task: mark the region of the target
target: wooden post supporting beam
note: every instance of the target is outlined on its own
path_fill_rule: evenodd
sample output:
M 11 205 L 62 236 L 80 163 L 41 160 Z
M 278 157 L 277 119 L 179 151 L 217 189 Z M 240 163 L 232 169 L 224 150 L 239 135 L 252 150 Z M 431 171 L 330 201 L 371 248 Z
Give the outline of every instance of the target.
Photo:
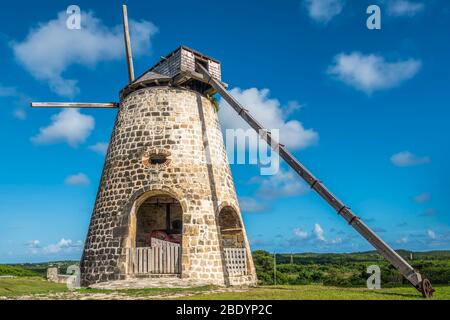
M 114 103 L 73 103 L 53 102 L 32 102 L 31 105 L 34 108 L 118 108 L 119 104 L 119 103 L 112 102 Z
M 123 18 L 124 34 L 126 53 L 128 68 L 129 83 L 130 83 L 134 82 L 135 78 L 134 73 L 134 67 L 132 55 L 131 40 L 130 38 L 129 27 L 127 8 L 127 6 L 123 4 Z

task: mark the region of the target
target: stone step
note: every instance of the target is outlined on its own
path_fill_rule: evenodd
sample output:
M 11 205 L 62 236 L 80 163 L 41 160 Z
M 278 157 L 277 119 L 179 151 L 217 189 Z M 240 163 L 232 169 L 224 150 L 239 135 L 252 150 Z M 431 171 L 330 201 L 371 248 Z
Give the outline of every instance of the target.
M 131 277 L 136 278 L 166 278 L 177 279 L 181 278 L 181 275 L 179 274 L 138 274 Z

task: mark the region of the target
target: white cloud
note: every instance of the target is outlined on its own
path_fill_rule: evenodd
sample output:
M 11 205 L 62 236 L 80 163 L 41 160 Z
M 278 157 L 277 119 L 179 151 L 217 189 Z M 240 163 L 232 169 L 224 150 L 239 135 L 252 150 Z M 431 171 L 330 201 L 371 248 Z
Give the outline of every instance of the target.
M 296 112 L 302 108 L 303 108 L 303 104 L 302 106 L 298 101 L 292 100 L 290 101 L 288 101 L 286 108 L 285 106 L 283 112 L 285 116 L 288 116 Z
M 51 244 L 43 248 L 43 252 L 52 254 L 61 252 L 62 251 L 69 252 L 73 250 L 80 250 L 83 244 L 80 240 L 76 242 L 71 241 L 73 240 L 62 238 L 59 242 L 55 244 Z
M 338 237 L 336 238 L 331 240 L 331 244 L 341 244 L 343 241 L 344 240 L 340 237 Z
M 383 90 L 398 86 L 401 83 L 414 77 L 421 67 L 421 61 L 414 59 L 410 59 L 393 62 L 386 61 L 384 57 L 375 54 L 365 55 L 359 52 L 355 52 L 348 54 L 342 53 L 335 56 L 333 64 L 328 69 L 328 73 L 344 83 L 364 92 L 370 94 L 378 90 Z
M 324 232 L 321 226 L 317 223 L 314 226 L 314 231 L 313 231 L 315 236 L 317 240 L 322 241 L 326 241 L 324 234 Z
M 28 248 L 30 248 L 32 254 L 40 254 L 38 253 L 51 254 L 58 253 L 62 251 L 67 252 L 77 251 L 81 249 L 84 243 L 80 240 L 73 242 L 72 240 L 63 238 L 55 244 L 50 244 L 45 246 L 41 246 L 40 240 L 31 240 L 26 244 Z
M 265 204 L 253 198 L 245 197 L 240 197 L 239 199 L 239 203 L 241 211 L 246 212 L 260 212 L 266 210 L 267 208 Z
M 2 86 L 0 83 L 0 99 L 1 97 L 8 98 L 13 98 L 13 103 L 16 107 L 16 108 L 13 113 L 13 116 L 17 119 L 22 120 L 26 120 L 27 116 L 27 114 L 24 108 L 25 105 L 31 100 L 29 97 L 22 93 L 18 91 L 16 87 L 12 87 Z
M 409 239 L 407 237 L 403 237 L 395 241 L 399 244 L 405 244 L 409 242 Z
M 308 238 L 309 237 L 309 233 L 300 228 L 295 228 L 293 231 L 293 233 L 296 239 L 300 240 L 304 240 Z
M 387 12 L 389 15 L 397 17 L 402 16 L 406 16 L 411 17 L 424 10 L 425 6 L 424 3 L 420 2 L 416 2 L 405 0 L 388 0 L 386 4 L 387 4 Z
M 287 197 L 301 195 L 307 193 L 310 189 L 298 176 L 297 174 L 290 170 L 286 171 L 280 169 L 277 173 L 267 178 L 257 177 L 254 178 L 250 181 L 252 182 L 260 184 L 260 188 L 258 189 L 257 193 L 265 198 Z
M 429 163 L 431 161 L 430 157 L 426 156 L 418 156 L 408 151 L 402 151 L 391 156 L 391 162 L 395 165 L 399 167 L 408 167 L 420 165 Z
M 317 143 L 319 139 L 318 133 L 312 129 L 305 129 L 302 123 L 297 120 L 287 120 L 288 115 L 301 106 L 296 102 L 290 101 L 287 107 L 283 108 L 278 100 L 269 98 L 270 91 L 266 89 L 259 90 L 254 88 L 243 90 L 239 88 L 233 88 L 230 92 L 265 128 L 269 130 L 274 129 L 280 130 L 280 141 L 289 148 L 296 149 L 303 149 Z M 224 99 L 221 98 L 219 116 L 223 129 L 247 129 L 251 127 L 226 103 Z
M 435 240 L 436 238 L 436 234 L 433 230 L 429 229 L 427 231 L 427 235 L 430 239 Z
M 74 175 L 68 176 L 65 180 L 65 184 L 68 185 L 89 185 L 90 183 L 90 181 L 88 177 L 83 173 L 79 173 Z
M 333 18 L 341 13 L 344 5 L 344 0 L 305 0 L 305 5 L 308 11 L 310 17 L 316 21 L 322 23 L 327 23 Z
M 315 246 L 319 246 L 322 248 L 326 248 L 343 243 L 344 239 L 341 237 L 336 237 L 332 239 L 328 240 L 326 239 L 324 230 L 319 223 L 315 223 L 313 228 L 311 232 L 309 232 L 302 228 L 294 228 L 292 231 L 293 237 L 289 239 L 287 243 L 291 246 L 295 246 L 300 244 L 305 245 L 307 244 Z
M 38 240 L 30 240 L 27 244 L 28 247 L 31 248 L 39 248 L 40 246 L 40 241 Z
M 414 201 L 417 203 L 422 204 L 430 201 L 431 197 L 431 194 L 427 192 L 424 192 L 414 197 Z
M 109 144 L 104 142 L 100 142 L 93 145 L 89 146 L 89 149 L 92 151 L 102 155 L 106 155 L 108 148 Z
M 75 147 L 79 144 L 84 142 L 91 133 L 95 126 L 95 119 L 91 116 L 81 114 L 78 109 L 66 109 L 51 117 L 52 122 L 49 126 L 41 128 L 39 134 L 31 138 L 32 142 L 36 144 L 50 144 L 62 142 L 67 142 L 70 146 Z
M 56 19 L 40 24 L 29 32 L 25 40 L 11 43 L 17 61 L 38 80 L 46 81 L 54 92 L 61 96 L 72 98 L 79 92 L 76 80 L 64 78 L 63 74 L 73 65 L 81 65 L 93 68 L 99 61 L 109 61 L 121 59 L 124 55 L 124 45 L 122 29 L 120 25 L 113 27 L 108 27 L 91 12 L 82 14 L 82 28 L 78 30 L 69 30 L 66 26 L 67 14 L 61 11 Z M 130 31 L 132 36 L 133 52 L 136 56 L 142 55 L 149 52 L 151 48 L 151 39 L 159 30 L 149 21 L 138 21 L 130 20 Z

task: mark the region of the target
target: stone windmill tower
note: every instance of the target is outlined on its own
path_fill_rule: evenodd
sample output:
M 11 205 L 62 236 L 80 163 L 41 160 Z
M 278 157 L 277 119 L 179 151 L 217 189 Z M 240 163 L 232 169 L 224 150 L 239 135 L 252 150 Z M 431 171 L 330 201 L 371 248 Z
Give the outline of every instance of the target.
M 376 234 L 281 144 L 226 90 L 226 85 L 221 82 L 221 66 L 219 61 L 184 46 L 180 47 L 135 80 L 134 75 L 126 9 L 124 5 L 124 24 L 130 84 L 120 92 L 120 103 L 95 104 L 91 103 L 33 103 L 33 107 L 99 107 L 119 109 L 106 159 L 81 263 L 82 283 L 88 285 L 99 282 L 140 276 L 167 275 L 189 279 L 192 284 L 251 285 L 256 283 L 256 275 L 247 238 L 245 232 L 220 130 L 214 101 L 211 96 L 217 93 L 273 148 L 300 177 L 387 260 L 425 297 L 432 297 L 434 290 L 430 281 L 414 268 Z
M 127 14 L 124 5 L 124 24 L 130 83 L 120 94 L 120 103 L 97 104 L 87 103 L 33 103 L 34 107 L 92 107 L 118 108 L 118 113 L 106 158 L 81 262 L 81 283 L 85 286 L 100 282 L 137 277 L 167 276 L 187 278 L 191 284 L 243 285 L 256 284 L 256 276 L 219 124 L 216 103 L 209 97 L 216 92 L 195 70 L 197 62 L 206 67 L 217 80 L 221 81 L 221 66 L 219 61 L 184 46 L 178 48 L 137 79 L 134 78 Z

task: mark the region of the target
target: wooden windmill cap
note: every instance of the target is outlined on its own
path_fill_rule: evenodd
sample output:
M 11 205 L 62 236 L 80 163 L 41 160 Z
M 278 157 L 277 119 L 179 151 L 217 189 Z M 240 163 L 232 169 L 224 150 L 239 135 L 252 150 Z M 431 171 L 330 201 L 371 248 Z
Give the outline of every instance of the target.
M 184 87 L 198 91 L 203 94 L 208 95 L 212 95 L 216 93 L 214 89 L 203 77 L 203 75 L 196 71 L 196 65 L 200 64 L 207 69 L 214 79 L 221 81 L 221 64 L 218 60 L 186 46 L 181 46 L 162 58 L 152 67 L 121 91 L 120 95 L 122 99 L 131 93 L 142 88 L 156 86 L 179 86 Z

